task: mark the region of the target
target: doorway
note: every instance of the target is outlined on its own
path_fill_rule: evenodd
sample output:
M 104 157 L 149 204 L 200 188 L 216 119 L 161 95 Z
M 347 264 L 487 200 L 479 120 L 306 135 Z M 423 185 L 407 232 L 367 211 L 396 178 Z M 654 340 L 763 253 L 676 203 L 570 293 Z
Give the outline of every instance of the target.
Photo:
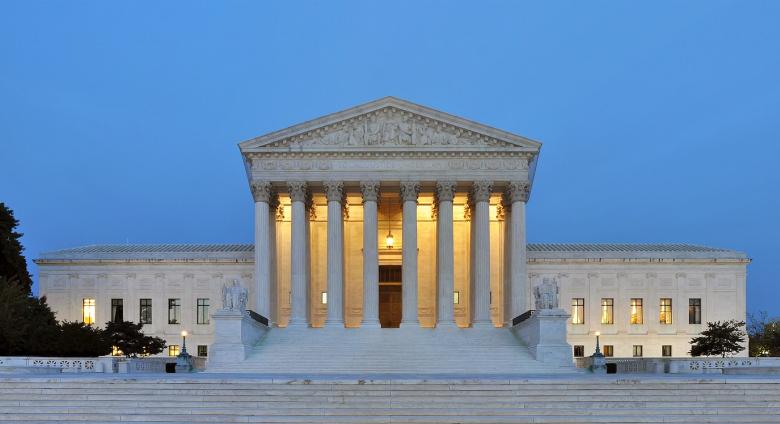
M 378 308 L 380 324 L 382 328 L 399 328 L 402 316 L 402 296 L 401 273 L 401 266 L 394 265 L 379 266 L 379 308 Z

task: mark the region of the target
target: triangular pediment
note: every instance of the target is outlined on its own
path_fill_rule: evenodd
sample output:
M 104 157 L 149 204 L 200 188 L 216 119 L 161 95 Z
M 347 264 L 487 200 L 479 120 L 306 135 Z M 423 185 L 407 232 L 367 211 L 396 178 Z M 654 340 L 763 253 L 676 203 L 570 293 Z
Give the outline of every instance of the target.
M 238 145 L 243 153 L 283 151 L 384 150 L 498 150 L 538 152 L 541 143 L 491 127 L 393 97 L 386 97 L 381 99 L 242 142 Z

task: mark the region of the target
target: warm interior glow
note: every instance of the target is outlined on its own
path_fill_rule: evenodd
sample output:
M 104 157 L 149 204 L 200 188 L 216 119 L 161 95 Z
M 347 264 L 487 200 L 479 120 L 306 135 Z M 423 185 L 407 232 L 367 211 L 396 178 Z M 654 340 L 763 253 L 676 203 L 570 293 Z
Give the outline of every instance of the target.
M 459 304 L 459 291 L 454 291 L 454 304 Z
M 386 238 L 386 246 L 388 249 L 392 249 L 394 245 L 394 238 L 391 232 L 388 232 L 388 234 Z
M 322 292 L 321 295 L 321 303 L 323 304 L 327 304 L 327 292 Z
M 85 324 L 94 324 L 95 320 L 95 298 L 83 298 L 82 315 L 82 319 Z

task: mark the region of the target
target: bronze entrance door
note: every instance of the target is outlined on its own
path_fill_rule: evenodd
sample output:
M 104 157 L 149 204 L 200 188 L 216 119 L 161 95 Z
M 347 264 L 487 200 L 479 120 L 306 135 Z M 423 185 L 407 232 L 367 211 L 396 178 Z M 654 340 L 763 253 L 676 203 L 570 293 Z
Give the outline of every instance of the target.
M 402 316 L 402 299 L 401 270 L 401 266 L 379 266 L 379 317 L 381 328 L 399 328 Z

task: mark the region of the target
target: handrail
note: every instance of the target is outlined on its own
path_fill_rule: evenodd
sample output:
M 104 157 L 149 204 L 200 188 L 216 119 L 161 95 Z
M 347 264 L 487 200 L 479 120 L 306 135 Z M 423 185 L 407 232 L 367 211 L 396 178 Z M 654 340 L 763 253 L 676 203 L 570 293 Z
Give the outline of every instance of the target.
M 536 310 L 531 309 L 519 315 L 512 320 L 512 326 L 515 326 L 530 318 Z
M 269 319 L 252 310 L 246 310 L 249 314 L 250 318 L 254 319 L 256 321 L 266 326 L 269 326 Z

